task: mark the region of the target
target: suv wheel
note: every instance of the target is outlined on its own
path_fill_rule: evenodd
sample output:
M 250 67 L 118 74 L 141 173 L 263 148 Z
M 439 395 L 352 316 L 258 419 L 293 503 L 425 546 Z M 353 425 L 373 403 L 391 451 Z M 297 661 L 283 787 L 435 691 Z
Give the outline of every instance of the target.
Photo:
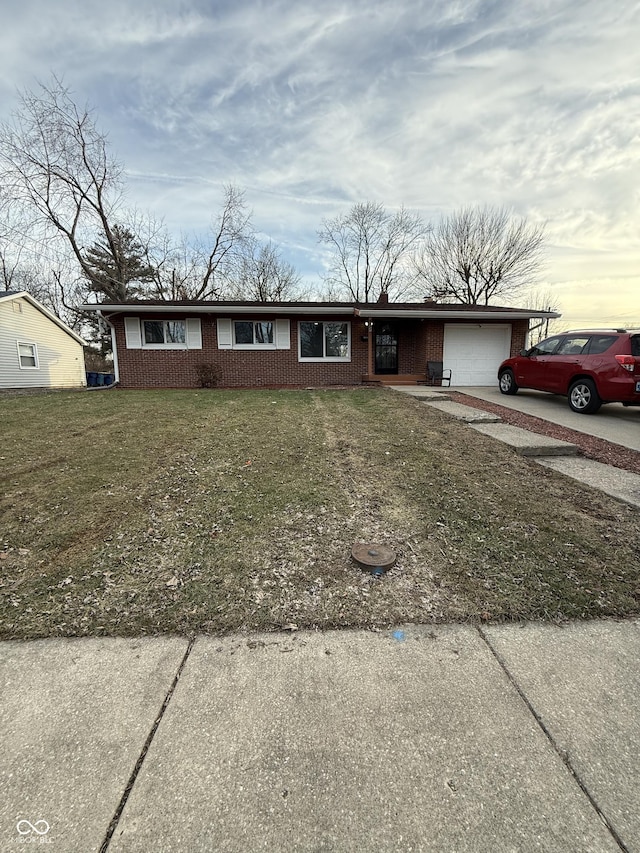
M 568 400 L 570 408 L 575 412 L 583 414 L 589 414 L 597 412 L 602 405 L 602 401 L 597 392 L 595 384 L 591 379 L 585 378 L 573 382 L 569 389 Z
M 514 374 L 511 369 L 507 369 L 499 376 L 499 388 L 501 392 L 506 395 L 515 395 L 518 390 L 518 386 L 515 380 Z

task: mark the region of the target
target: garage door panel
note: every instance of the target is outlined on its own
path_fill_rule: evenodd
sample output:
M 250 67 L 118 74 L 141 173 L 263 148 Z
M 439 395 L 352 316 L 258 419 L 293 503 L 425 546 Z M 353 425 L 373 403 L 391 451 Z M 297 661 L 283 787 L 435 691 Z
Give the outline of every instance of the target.
M 444 332 L 444 348 L 443 355 L 444 367 L 452 372 L 452 386 L 494 385 L 496 381 L 498 365 L 510 355 L 511 324 L 480 324 L 466 325 L 446 324 Z

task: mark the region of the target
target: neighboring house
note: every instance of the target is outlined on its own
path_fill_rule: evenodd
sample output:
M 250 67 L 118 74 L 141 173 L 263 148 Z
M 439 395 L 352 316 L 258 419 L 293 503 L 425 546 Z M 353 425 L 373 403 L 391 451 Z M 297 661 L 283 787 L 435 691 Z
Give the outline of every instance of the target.
M 431 303 L 242 302 L 182 301 L 143 300 L 83 306 L 96 312 L 111 326 L 116 380 L 125 388 L 162 387 L 198 387 L 202 365 L 210 366 L 221 387 L 289 386 L 296 387 L 425 381 L 427 361 L 444 362 L 444 368 L 452 370 L 452 386 L 495 384 L 498 366 L 503 359 L 519 352 L 526 344 L 531 320 L 558 317 L 555 313 L 525 309 Z
M 0 389 L 23 388 L 65 388 L 86 386 L 83 346 L 87 343 L 51 312 L 25 291 L 13 292 L 0 292 Z

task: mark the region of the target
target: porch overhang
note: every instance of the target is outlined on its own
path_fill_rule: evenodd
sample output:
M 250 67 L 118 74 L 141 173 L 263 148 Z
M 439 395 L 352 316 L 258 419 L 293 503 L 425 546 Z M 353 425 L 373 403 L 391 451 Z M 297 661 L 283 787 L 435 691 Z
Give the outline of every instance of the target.
M 507 322 L 514 320 L 543 319 L 557 319 L 562 315 L 556 312 L 542 311 L 513 310 L 509 311 L 480 311 L 452 309 L 440 310 L 427 309 L 423 310 L 417 309 L 394 309 L 392 304 L 384 307 L 358 308 L 354 310 L 354 315 L 369 319 L 433 319 L 472 320 L 477 322 L 501 320 Z

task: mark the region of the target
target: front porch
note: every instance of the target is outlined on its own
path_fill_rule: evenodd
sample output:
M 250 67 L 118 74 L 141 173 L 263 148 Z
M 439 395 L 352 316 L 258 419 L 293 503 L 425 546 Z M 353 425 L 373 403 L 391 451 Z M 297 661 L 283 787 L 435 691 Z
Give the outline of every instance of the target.
M 366 374 L 362 377 L 363 384 L 371 384 L 384 386 L 389 385 L 404 385 L 411 386 L 427 384 L 427 374 L 426 373 L 406 374 L 378 374 L 374 373 Z

